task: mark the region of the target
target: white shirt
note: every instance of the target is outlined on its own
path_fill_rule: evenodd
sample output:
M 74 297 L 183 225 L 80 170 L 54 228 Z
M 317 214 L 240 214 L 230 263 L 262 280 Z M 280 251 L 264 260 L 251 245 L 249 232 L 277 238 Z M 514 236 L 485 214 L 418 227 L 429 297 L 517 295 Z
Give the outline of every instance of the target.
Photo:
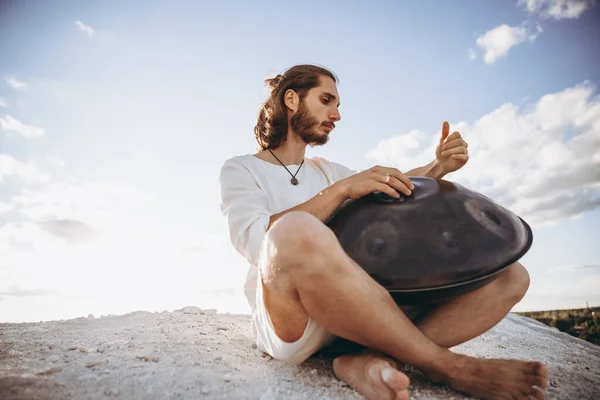
M 352 175 L 357 172 L 338 164 L 318 157 L 306 158 L 296 177 L 300 183 L 295 186 L 290 183 L 291 176 L 282 165 L 273 164 L 249 154 L 228 159 L 222 167 L 219 178 L 221 211 L 228 223 L 231 241 L 234 247 L 250 264 L 244 287 L 244 292 L 253 311 L 255 307 L 255 299 L 258 271 L 257 267 L 261 245 L 272 215 L 294 207 L 311 199 L 324 189 L 336 182 Z M 288 165 L 287 167 L 294 175 L 300 165 Z

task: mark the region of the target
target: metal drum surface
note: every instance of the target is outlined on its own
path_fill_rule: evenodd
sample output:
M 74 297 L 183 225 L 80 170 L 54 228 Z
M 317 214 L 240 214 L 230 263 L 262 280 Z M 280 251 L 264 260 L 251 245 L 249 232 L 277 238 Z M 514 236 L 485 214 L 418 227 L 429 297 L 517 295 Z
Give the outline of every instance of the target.
M 450 181 L 423 177 L 410 177 L 415 187 L 411 196 L 394 199 L 383 193 L 373 193 L 356 200 L 349 200 L 342 204 L 326 222 L 336 235 L 346 253 L 371 276 L 389 291 L 398 304 L 435 303 L 473 290 L 496 278 L 499 273 L 523 256 L 530 248 L 533 238 L 529 225 L 515 214 L 482 195 Z

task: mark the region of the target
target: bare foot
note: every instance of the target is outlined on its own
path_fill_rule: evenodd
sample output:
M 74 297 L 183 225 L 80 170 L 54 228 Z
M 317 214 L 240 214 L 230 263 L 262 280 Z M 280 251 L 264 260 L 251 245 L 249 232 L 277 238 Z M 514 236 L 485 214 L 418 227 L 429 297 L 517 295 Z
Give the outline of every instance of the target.
M 547 368 L 539 362 L 528 362 L 516 360 L 494 359 L 479 359 L 456 354 L 455 362 L 448 366 L 449 376 L 444 379 L 434 373 L 427 374 L 434 380 L 445 382 L 455 389 L 466 393 L 474 397 L 482 399 L 528 399 L 532 397 L 536 399 L 544 399 L 544 390 L 547 385 Z
M 356 355 L 345 355 L 336 358 L 333 363 L 333 369 L 336 376 L 341 380 L 370 400 L 378 399 L 385 400 L 409 400 L 408 390 L 409 380 L 407 376 L 397 370 L 396 363 L 392 360 L 377 353 L 369 351 L 365 351 Z

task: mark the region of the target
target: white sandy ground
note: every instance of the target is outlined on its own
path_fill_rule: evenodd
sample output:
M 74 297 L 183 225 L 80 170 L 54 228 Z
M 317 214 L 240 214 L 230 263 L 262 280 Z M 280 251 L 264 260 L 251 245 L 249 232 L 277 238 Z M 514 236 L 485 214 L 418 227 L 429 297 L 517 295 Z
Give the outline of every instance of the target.
M 317 355 L 300 366 L 289 366 L 259 352 L 252 343 L 248 315 L 216 314 L 215 310 L 202 310 L 196 307 L 187 307 L 181 310 L 160 313 L 136 312 L 121 316 L 83 317 L 72 320 L 15 324 L 0 324 L 0 399 L 265 399 L 358 399 L 362 397 L 336 379 L 332 372 L 332 359 Z M 480 337 L 453 349 L 457 352 L 485 358 L 511 358 L 542 361 L 549 367 L 549 383 L 546 399 L 600 399 L 600 347 L 557 331 L 531 319 L 510 313 L 499 325 Z M 411 379 L 411 399 L 466 399 L 463 395 L 448 388 L 425 381 L 417 370 L 402 367 Z

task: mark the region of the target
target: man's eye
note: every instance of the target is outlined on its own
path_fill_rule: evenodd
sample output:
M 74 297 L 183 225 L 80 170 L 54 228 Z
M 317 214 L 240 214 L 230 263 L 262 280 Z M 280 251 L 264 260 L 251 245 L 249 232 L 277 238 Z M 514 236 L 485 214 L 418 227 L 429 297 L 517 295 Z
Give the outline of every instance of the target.
M 330 100 L 327 98 L 323 98 L 323 103 L 327 104 Z

